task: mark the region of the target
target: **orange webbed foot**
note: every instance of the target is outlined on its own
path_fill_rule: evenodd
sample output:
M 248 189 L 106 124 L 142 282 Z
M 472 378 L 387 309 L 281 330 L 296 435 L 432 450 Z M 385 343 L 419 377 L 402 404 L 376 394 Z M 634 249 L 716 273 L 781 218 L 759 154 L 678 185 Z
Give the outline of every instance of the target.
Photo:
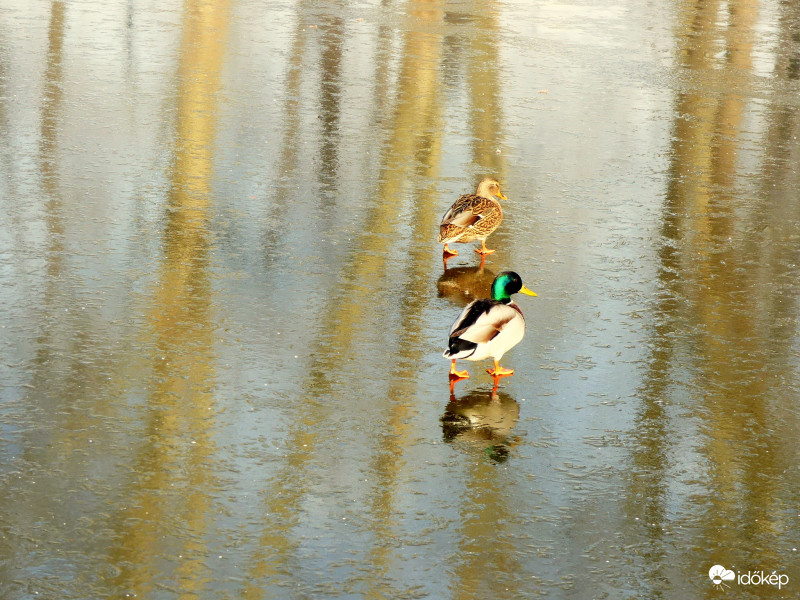
M 448 245 L 446 244 L 445 243 L 443 250 L 443 257 L 446 259 L 456 256 L 458 256 L 458 252 L 454 250 L 449 249 Z
M 497 251 L 495 250 L 486 248 L 485 244 L 485 240 L 481 240 L 481 248 L 475 249 L 475 252 L 479 254 L 484 257 L 489 254 L 493 254 Z
M 488 369 L 485 371 L 493 377 L 498 378 L 514 375 L 514 369 L 502 369 L 498 371 L 494 369 Z
M 456 370 L 456 362 L 454 358 L 451 364 L 451 368 L 449 374 L 450 380 L 458 381 L 460 380 L 469 378 L 469 373 L 465 370 L 460 371 Z
M 499 378 L 509 376 L 514 374 L 514 369 L 506 369 L 500 366 L 497 361 L 494 361 L 494 365 L 495 365 L 493 369 L 487 369 L 486 372 L 496 379 Z

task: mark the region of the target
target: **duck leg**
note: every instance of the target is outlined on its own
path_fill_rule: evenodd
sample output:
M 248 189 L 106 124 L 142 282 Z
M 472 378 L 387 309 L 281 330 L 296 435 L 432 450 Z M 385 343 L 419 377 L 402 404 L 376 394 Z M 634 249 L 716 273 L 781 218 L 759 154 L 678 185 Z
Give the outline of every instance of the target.
M 500 366 L 497 359 L 494 359 L 494 369 L 487 369 L 487 373 L 491 375 L 496 378 L 508 376 L 513 375 L 514 371 L 513 369 L 506 369 Z
M 481 248 L 479 249 L 475 249 L 475 252 L 485 257 L 485 255 L 489 254 L 493 254 L 497 251 L 493 249 L 487 249 L 485 243 L 485 239 L 481 239 Z
M 448 245 L 446 242 L 443 249 L 443 256 L 446 260 L 449 258 L 454 256 L 458 256 L 458 252 L 454 250 L 449 249 Z
M 456 370 L 456 359 L 452 359 L 451 368 L 449 374 L 449 378 L 452 380 L 459 380 L 469 378 L 469 374 L 467 370 L 459 371 Z

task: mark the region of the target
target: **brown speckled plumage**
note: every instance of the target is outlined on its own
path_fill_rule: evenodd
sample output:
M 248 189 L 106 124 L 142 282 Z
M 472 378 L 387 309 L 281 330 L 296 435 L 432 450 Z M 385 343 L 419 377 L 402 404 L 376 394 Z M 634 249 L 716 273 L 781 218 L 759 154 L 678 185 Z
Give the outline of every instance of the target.
M 486 239 L 502 223 L 503 213 L 499 202 L 495 196 L 505 199 L 496 180 L 490 179 L 484 179 L 479 186 L 476 194 L 467 194 L 460 196 L 443 217 L 438 238 L 439 243 L 447 244 L 455 242 L 464 243 L 481 240 L 483 248 Z

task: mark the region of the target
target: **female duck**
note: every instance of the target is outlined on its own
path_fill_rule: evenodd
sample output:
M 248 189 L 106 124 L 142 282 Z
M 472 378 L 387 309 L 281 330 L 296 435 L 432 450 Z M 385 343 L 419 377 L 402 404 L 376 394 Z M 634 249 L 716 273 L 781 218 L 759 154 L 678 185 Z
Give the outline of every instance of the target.
M 444 243 L 443 255 L 445 260 L 459 253 L 448 248 L 448 244 L 455 242 L 464 243 L 480 240 L 482 248 L 474 250 L 483 256 L 492 253 L 496 250 L 487 249 L 485 243 L 486 238 L 499 226 L 503 218 L 503 214 L 499 201 L 494 198 L 508 199 L 501 192 L 499 183 L 495 179 L 485 178 L 479 185 L 475 194 L 466 194 L 459 197 L 442 218 L 438 239 L 439 243 Z
M 525 332 L 525 321 L 520 308 L 511 300 L 511 296 L 517 292 L 536 297 L 536 293 L 525 287 L 519 275 L 515 272 L 507 271 L 498 275 L 492 283 L 490 299 L 475 300 L 465 307 L 450 329 L 448 347 L 442 355 L 452 360 L 450 375 L 450 379 L 463 379 L 469 377 L 468 371 L 456 371 L 456 359 L 475 361 L 494 358 L 494 369 L 487 369 L 488 373 L 494 377 L 513 375 L 513 369 L 503 369 L 498 362 L 506 352 L 522 340 Z

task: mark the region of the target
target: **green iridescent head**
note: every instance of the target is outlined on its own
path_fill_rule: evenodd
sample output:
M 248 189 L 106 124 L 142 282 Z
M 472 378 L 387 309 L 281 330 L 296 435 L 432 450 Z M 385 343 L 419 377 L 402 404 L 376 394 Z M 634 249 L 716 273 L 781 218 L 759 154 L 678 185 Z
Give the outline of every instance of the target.
M 532 296 L 536 296 L 537 294 L 524 286 L 521 277 L 515 272 L 511 271 L 507 271 L 499 274 L 492 283 L 491 290 L 491 299 L 497 301 L 506 303 L 510 301 L 511 294 L 520 293 Z

